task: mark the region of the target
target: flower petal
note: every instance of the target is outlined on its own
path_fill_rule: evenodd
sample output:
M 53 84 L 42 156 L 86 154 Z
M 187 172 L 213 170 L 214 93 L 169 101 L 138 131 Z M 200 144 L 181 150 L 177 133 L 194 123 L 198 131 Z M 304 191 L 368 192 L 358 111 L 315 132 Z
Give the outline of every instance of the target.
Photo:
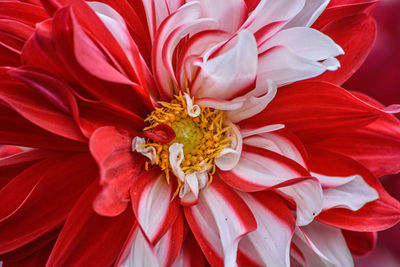
M 132 206 L 139 225 L 147 239 L 153 244 L 154 244 L 167 232 L 174 222 L 178 214 L 179 208 L 178 199 L 172 200 L 174 191 L 171 184 L 168 184 L 164 175 L 157 167 L 139 176 L 130 191 Z
M 232 266 L 235 264 L 238 244 L 242 237 L 249 232 L 255 230 L 256 226 L 256 222 L 251 212 L 247 206 L 240 198 L 237 194 L 232 191 L 218 179 L 214 179 L 213 183 L 209 186 L 201 191 L 198 204 L 193 206 L 184 208 L 186 218 L 192 231 L 204 253 L 211 265 L 221 265 Z
M 42 160 L 23 171 L 4 187 L 0 190 L 0 200 L 2 204 L 0 211 L 0 233 L 2 237 L 0 244 L 0 253 L 4 253 L 20 247 L 53 230 L 62 225 L 72 207 L 80 195 L 93 180 L 96 176 L 96 167 L 90 156 L 86 154 L 74 154 L 62 153 L 62 154 Z
M 144 161 L 142 157 L 132 151 L 131 146 L 132 138 L 128 132 L 119 130 L 114 127 L 107 126 L 98 129 L 92 134 L 89 145 L 91 153 L 98 165 L 100 170 L 100 184 L 104 187 L 94 202 L 94 209 L 100 214 L 104 216 L 114 216 L 123 212 L 128 205 L 129 195 L 129 190 L 134 181 L 142 170 Z
M 323 203 L 323 192 L 320 184 L 317 179 L 313 178 L 309 178 L 311 179 L 306 179 L 292 185 L 282 187 L 277 189 L 296 203 L 296 225 L 303 226 L 308 224 L 312 222 L 317 215 L 321 212 Z
M 111 219 L 97 214 L 92 207 L 92 203 L 97 194 L 99 187 L 96 180 L 80 198 L 71 211 L 59 236 L 47 263 L 48 266 L 70 266 L 77 265 L 86 266 L 95 263 L 102 266 L 109 266 L 115 261 L 134 221 L 133 213 L 128 209 L 118 216 Z M 103 245 L 107 242 L 107 246 Z
M 232 123 L 231 122 L 227 122 L 227 124 L 230 128 L 229 134 L 230 133 L 232 137 L 230 146 L 222 149 L 218 156 L 216 157 L 215 161 L 215 165 L 221 170 L 225 171 L 230 170 L 236 166 L 240 159 L 242 150 L 242 138 L 238 127 Z
M 257 73 L 258 79 L 264 80 L 269 79 L 273 80 L 278 86 L 289 84 L 293 82 L 315 77 L 321 74 L 327 70 L 336 70 L 340 65 L 334 65 L 338 62 L 333 62 L 333 65 L 324 65 L 324 64 L 307 58 L 297 54 L 290 49 L 284 46 L 275 46 L 259 55 L 259 72 Z
M 259 47 L 259 54 L 271 48 L 277 46 L 283 46 L 289 49 L 298 56 L 300 56 L 313 61 L 319 61 L 338 56 L 344 54 L 344 51 L 330 38 L 326 35 L 312 28 L 298 27 L 282 30 L 273 36 L 261 45 Z
M 292 179 L 311 175 L 299 164 L 274 152 L 259 148 L 245 145 L 243 149 L 242 154 L 238 163 L 232 170 L 227 172 L 218 170 L 220 177 L 229 185 L 238 190 L 250 192 L 263 190 L 275 186 Z
M 221 99 L 229 99 L 233 97 L 238 96 L 251 86 L 255 81 L 257 70 L 257 48 L 254 36 L 248 30 L 244 30 L 238 33 L 237 42 L 233 48 L 222 54 L 210 59 L 204 58 L 202 63 L 199 63 L 200 70 L 198 75 L 192 85 L 192 93 L 196 98 L 211 97 Z
M 264 111 L 254 116 L 239 123 L 240 128 L 255 128 L 267 125 L 280 123 L 299 137 L 302 142 L 307 143 L 335 136 L 340 133 L 348 133 L 367 125 L 385 113 L 376 109 L 361 101 L 350 93 L 343 89 L 328 83 L 314 82 L 300 82 L 279 89 L 275 98 Z
M 202 0 L 200 1 L 202 12 L 202 16 L 209 18 L 212 18 L 218 22 L 218 29 L 228 32 L 235 32 L 242 24 L 247 14 L 247 9 L 246 5 L 243 0 L 232 0 L 228 1 L 222 0 Z
M 379 195 L 379 199 L 365 204 L 362 208 L 356 211 L 352 211 L 348 209 L 340 208 L 333 208 L 322 212 L 317 219 L 322 222 L 329 225 L 340 228 L 355 231 L 379 231 L 390 227 L 400 221 L 400 203 L 389 195 L 383 188 L 377 179 L 363 166 L 359 163 L 345 156 L 318 148 L 307 147 L 307 150 L 310 155 L 310 164 L 311 170 L 325 175 L 338 176 L 348 176 L 356 174 L 360 175 L 368 185 L 377 191 Z
M 309 225 L 302 227 L 296 229 L 294 238 L 294 242 L 298 248 L 299 247 L 306 259 L 307 265 L 314 266 L 339 266 L 348 267 L 354 266 L 352 257 L 347 247 L 346 242 L 340 230 L 317 222 L 314 222 Z
M 251 210 L 257 221 L 257 229 L 244 237 L 239 244 L 239 248 L 238 263 L 241 264 L 241 255 L 242 253 L 260 266 L 270 266 L 274 267 L 283 266 L 290 266 L 289 254 L 291 241 L 295 226 L 295 220 L 290 210 L 280 198 L 272 193 L 266 192 L 252 194 L 242 193 L 239 194 Z
M 307 0 L 302 10 L 292 19 L 291 19 L 289 23 L 285 25 L 285 29 L 291 28 L 294 27 L 310 27 L 318 18 L 325 9 L 330 2 L 330 0 Z
M 321 175 L 321 174 L 312 173 L 313 176 L 319 179 L 321 184 L 323 185 L 324 181 L 337 180 L 335 181 L 344 180 L 342 184 L 324 190 L 323 208 L 324 210 L 329 209 L 335 207 L 339 207 L 349 209 L 354 211 L 358 210 L 367 203 L 375 200 L 379 198 L 377 191 L 366 183 L 360 175 L 355 175 L 347 177 L 337 177 Z
M 346 17 L 333 21 L 320 30 L 325 34 L 329 36 L 346 52 L 345 55 L 338 57 L 341 67 L 340 69 L 334 72 L 328 72 L 314 79 L 329 82 L 339 85 L 343 84 L 361 65 L 364 61 L 374 43 L 376 35 L 376 24 L 373 18 L 365 14 L 360 14 L 358 15 Z M 364 29 L 361 32 L 360 29 Z
M 298 0 L 292 1 L 288 0 L 278 1 L 260 0 L 256 8 L 252 12 L 242 27 L 247 29 L 254 33 L 260 30 L 264 27 L 275 22 L 285 22 L 275 28 L 266 35 L 263 35 L 262 38 L 257 39 L 257 43 L 261 43 L 275 33 L 282 27 L 284 26 L 284 23 L 288 21 L 297 15 L 302 9 L 306 1 L 304 0 Z

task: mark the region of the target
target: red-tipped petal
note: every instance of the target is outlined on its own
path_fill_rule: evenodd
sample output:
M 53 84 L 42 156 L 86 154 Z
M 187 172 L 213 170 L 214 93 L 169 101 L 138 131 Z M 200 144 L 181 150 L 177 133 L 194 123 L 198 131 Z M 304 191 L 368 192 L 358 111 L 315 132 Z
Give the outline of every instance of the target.
M 251 194 L 244 193 L 240 194 L 242 198 L 250 208 L 257 221 L 257 230 L 248 234 L 240 241 L 239 248 L 238 263 L 244 266 L 249 265 L 248 261 L 261 266 L 290 266 L 289 256 L 291 240 L 295 226 L 295 219 L 290 210 L 281 198 L 273 193 L 267 191 Z
M 172 200 L 174 192 L 172 185 L 167 183 L 164 173 L 159 168 L 155 168 L 138 177 L 130 191 L 133 209 L 139 224 L 144 233 L 151 243 L 157 242 L 168 230 L 175 221 L 179 211 L 178 199 Z
M 199 197 L 199 203 L 191 207 L 184 208 L 186 218 L 192 231 L 204 253 L 211 265 L 221 265 L 225 264 L 229 266 L 235 264 L 239 241 L 248 233 L 256 229 L 256 221 L 250 210 L 240 197 L 222 182 L 216 178 L 210 186 L 202 190 Z

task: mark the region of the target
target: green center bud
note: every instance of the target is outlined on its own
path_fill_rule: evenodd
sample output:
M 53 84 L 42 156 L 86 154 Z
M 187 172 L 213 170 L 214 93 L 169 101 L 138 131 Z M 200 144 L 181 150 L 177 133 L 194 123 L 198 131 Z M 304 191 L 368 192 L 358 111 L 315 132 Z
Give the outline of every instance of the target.
M 175 132 L 176 136 L 174 140 L 170 143 L 179 143 L 183 144 L 183 150 L 184 154 L 190 153 L 196 146 L 201 145 L 201 141 L 203 137 L 203 134 L 201 130 L 191 118 L 186 118 L 172 123 L 171 126 Z

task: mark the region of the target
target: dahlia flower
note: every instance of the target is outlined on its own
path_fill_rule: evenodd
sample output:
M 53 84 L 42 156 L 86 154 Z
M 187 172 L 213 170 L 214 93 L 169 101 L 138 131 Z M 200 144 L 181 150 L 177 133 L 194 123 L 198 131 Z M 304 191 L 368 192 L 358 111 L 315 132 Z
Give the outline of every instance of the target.
M 61 266 L 223 266 L 353 266 L 352 254 L 364 254 L 374 246 L 375 232 L 396 224 L 400 218 L 400 204 L 386 193 L 376 177 L 400 171 L 400 122 L 391 114 L 400 110 L 398 106 L 385 107 L 365 95 L 348 92 L 339 86 L 358 68 L 373 43 L 375 32 L 374 22 L 368 14 L 373 4 L 369 1 L 327 1 L 305 0 L 123 1 L 44 0 L 39 3 L 0 2 L 3 57 L 2 61 L 0 95 L 2 127 L 0 143 L 29 147 L 26 151 L 0 159 L 3 177 L 0 195 L 0 259 L 6 264 Z

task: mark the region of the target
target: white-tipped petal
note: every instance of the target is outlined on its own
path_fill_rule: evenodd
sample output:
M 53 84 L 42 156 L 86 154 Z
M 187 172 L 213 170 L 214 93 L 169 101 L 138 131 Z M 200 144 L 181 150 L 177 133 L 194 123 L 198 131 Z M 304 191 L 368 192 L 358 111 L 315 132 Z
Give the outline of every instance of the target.
M 140 153 L 150 159 L 151 163 L 154 164 L 156 163 L 156 151 L 154 147 L 153 146 L 149 146 L 143 147 L 142 146 L 146 144 L 146 142 L 144 138 L 139 137 L 135 137 L 132 142 L 132 151 L 136 151 L 139 153 Z

